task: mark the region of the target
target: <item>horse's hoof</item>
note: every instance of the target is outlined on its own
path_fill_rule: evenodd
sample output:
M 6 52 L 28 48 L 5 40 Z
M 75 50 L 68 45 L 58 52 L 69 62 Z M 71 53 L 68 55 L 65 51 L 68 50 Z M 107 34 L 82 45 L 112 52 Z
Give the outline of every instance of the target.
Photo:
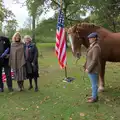
M 98 92 L 104 92 L 104 87 L 99 87 L 98 90 Z

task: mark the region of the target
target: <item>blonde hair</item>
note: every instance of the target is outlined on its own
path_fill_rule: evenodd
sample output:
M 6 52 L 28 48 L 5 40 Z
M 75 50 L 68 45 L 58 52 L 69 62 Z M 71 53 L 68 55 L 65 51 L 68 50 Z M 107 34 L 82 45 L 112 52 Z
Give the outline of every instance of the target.
M 24 38 L 24 43 L 26 38 L 27 39 L 28 38 L 31 42 L 32 40 L 32 39 L 29 35 L 25 35 Z
M 20 42 L 21 40 L 21 36 L 19 32 L 17 32 L 13 35 L 12 40 L 12 42 L 15 42 L 16 36 L 19 35 L 20 37 Z

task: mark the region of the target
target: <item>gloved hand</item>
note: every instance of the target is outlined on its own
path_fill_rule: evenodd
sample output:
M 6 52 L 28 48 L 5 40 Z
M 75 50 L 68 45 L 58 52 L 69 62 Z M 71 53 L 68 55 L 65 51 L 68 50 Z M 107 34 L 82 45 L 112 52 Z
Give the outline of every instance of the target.
M 10 54 L 8 54 L 4 57 L 6 58 L 9 58 Z
M 34 63 L 32 63 L 32 66 L 34 66 Z

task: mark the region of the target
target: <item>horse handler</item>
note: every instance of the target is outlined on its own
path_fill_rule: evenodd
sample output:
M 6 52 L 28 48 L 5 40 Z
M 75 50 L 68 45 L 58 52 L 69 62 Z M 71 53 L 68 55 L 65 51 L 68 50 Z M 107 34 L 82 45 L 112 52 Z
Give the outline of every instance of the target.
M 98 41 L 98 36 L 96 32 L 95 32 L 93 33 L 92 33 L 89 35 L 88 36 L 89 41 L 90 45 L 90 46 L 87 51 L 86 62 L 84 66 L 85 70 L 85 72 L 87 72 L 91 82 L 92 86 L 92 95 L 90 98 L 89 96 L 87 102 L 90 103 L 97 102 L 98 100 L 98 77 L 99 79 L 98 75 L 100 70 L 100 61 L 101 49 L 97 41 Z

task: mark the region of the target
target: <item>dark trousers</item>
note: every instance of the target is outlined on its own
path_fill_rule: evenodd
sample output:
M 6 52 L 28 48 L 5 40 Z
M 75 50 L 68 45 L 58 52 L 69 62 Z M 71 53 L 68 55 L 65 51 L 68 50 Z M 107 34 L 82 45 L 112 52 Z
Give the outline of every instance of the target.
M 4 68 L 4 71 L 6 76 L 7 82 L 6 80 L 8 88 L 9 89 L 13 88 L 12 87 L 12 82 L 11 73 L 11 69 L 6 63 L 5 65 L 1 67 L 0 65 L 0 88 L 3 89 L 2 75 L 2 68 Z
M 0 66 L 0 88 L 3 89 L 3 85 L 2 76 L 2 66 Z
M 7 82 L 8 89 L 11 89 L 12 87 L 12 80 L 11 73 L 11 69 L 9 65 L 5 65 L 3 66 L 7 80 L 6 82 Z

